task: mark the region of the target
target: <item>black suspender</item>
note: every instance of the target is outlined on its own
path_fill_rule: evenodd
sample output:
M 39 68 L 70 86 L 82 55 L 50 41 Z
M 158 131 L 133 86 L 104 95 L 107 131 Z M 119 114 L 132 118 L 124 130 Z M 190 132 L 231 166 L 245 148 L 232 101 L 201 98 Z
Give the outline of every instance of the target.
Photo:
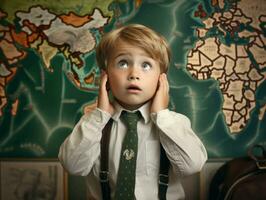
M 111 194 L 109 182 L 109 168 L 108 164 L 109 160 L 109 143 L 112 124 L 113 123 L 112 119 L 110 119 L 107 124 L 104 128 L 102 132 L 101 146 L 101 150 L 100 169 L 101 167 L 100 174 L 100 179 L 102 192 L 102 196 L 103 200 L 111 200 Z M 168 185 L 169 178 L 168 177 L 170 163 L 162 146 L 161 144 L 160 146 L 160 162 L 159 183 L 159 188 L 158 195 L 160 200 L 166 200 L 166 196 Z
M 160 200 L 166 200 L 166 195 L 168 186 L 169 176 L 168 176 L 170 164 L 169 160 L 166 155 L 164 148 L 160 144 L 160 164 L 159 181 L 159 189 L 158 193 L 159 197 Z
M 110 136 L 112 124 L 112 119 L 110 119 L 107 124 L 104 128 L 102 132 L 101 147 L 101 152 L 100 169 L 101 167 L 100 174 L 100 179 L 102 191 L 102 196 L 103 200 L 109 200 L 111 199 L 110 195 L 111 193 L 109 183 L 109 162 L 108 164 L 109 158 L 109 146 Z

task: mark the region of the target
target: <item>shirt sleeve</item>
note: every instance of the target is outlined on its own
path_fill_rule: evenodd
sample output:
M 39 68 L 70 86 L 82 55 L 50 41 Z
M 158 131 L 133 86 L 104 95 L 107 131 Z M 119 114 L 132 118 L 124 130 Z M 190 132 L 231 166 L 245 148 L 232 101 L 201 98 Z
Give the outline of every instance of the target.
M 71 134 L 67 137 L 63 143 L 60 148 L 58 157 L 60 161 L 64 167 L 68 172 L 72 174 L 85 176 L 89 174 L 95 162 L 98 158 L 100 154 L 100 142 L 102 134 L 103 129 L 111 117 L 109 113 L 103 111 L 98 108 L 90 113 L 82 116 L 78 123 L 75 126 Z
M 175 171 L 178 175 L 183 176 L 189 175 L 200 171 L 207 159 L 207 153 L 205 147 L 197 136 L 192 130 L 190 120 L 185 116 L 181 114 L 166 109 L 156 113 L 152 113 L 151 117 L 153 121 L 159 129 L 159 135 L 160 141 L 162 145 L 166 152 L 167 156 L 171 163 Z

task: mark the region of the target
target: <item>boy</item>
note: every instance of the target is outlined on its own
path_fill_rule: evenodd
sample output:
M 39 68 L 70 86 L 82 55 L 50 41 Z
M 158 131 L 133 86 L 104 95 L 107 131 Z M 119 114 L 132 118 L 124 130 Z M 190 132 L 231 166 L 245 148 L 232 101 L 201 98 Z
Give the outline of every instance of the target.
M 102 199 L 101 185 L 99 180 L 100 166 L 100 143 L 102 136 L 102 131 L 111 118 L 113 122 L 110 132 L 109 149 L 109 182 L 111 199 L 122 199 L 153 200 L 158 199 L 158 188 L 160 161 L 160 145 L 162 146 L 170 163 L 169 174 L 169 179 L 166 196 L 168 200 L 184 199 L 184 193 L 180 181 L 182 177 L 200 171 L 207 158 L 206 151 L 202 143 L 192 130 L 189 119 L 183 115 L 168 110 L 169 93 L 169 87 L 166 74 L 170 58 L 169 48 L 164 38 L 152 30 L 142 25 L 132 24 L 117 29 L 105 34 L 96 50 L 96 58 L 99 66 L 102 70 L 97 108 L 90 113 L 84 115 L 75 127 L 73 131 L 60 147 L 59 158 L 65 168 L 72 174 L 88 176 L 88 199 Z M 124 151 L 124 140 L 128 135 L 127 131 L 128 125 L 122 117 L 126 111 L 133 114 L 137 112 L 141 115 L 137 125 L 137 142 L 130 142 L 138 147 L 136 151 L 131 147 Z M 132 162 L 134 166 L 129 166 L 125 173 L 132 173 L 131 177 L 122 177 L 122 162 Z M 128 197 L 123 197 L 121 190 L 129 188 L 127 192 Z M 121 187 L 122 178 L 133 181 L 123 182 Z M 109 98 L 109 90 L 114 98 Z

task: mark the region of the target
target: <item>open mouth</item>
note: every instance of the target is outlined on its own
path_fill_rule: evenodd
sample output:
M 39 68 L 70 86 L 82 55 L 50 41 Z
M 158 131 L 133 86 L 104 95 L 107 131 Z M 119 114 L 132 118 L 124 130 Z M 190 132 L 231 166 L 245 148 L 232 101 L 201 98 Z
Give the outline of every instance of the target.
M 133 92 L 137 92 L 142 90 L 137 86 L 135 85 L 129 85 L 131 86 L 127 87 L 127 90 Z

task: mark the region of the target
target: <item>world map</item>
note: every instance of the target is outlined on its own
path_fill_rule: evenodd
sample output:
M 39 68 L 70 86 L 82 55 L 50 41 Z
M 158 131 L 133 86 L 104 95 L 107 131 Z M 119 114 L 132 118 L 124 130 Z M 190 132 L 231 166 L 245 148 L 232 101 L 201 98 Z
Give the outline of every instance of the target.
M 230 5 L 230 9 L 223 12 L 215 12 L 209 17 L 203 20 L 204 28 L 197 28 L 197 35 L 199 39 L 196 43 L 195 47 L 189 52 L 187 68 L 190 73 L 197 79 L 202 80 L 212 78 L 218 81 L 224 100 L 222 108 L 227 125 L 232 133 L 238 133 L 245 127 L 250 120 L 250 113 L 255 108 L 256 102 L 255 94 L 257 90 L 261 85 L 265 79 L 265 66 L 266 62 L 265 53 L 265 40 L 264 33 L 261 31 L 260 24 L 266 21 L 265 11 L 266 7 L 263 2 L 249 1 L 242 1 L 238 3 L 234 2 Z M 259 118 L 261 121 L 265 114 L 266 104 L 260 107 Z M 224 9 L 225 3 L 221 1 L 213 4 L 221 9 Z M 245 29 L 249 26 L 253 28 L 249 30 Z M 215 37 L 211 34 L 215 31 Z M 263 5 L 259 9 L 258 5 Z
M 245 154 L 247 147 L 254 143 L 266 144 L 265 127 L 265 120 L 266 100 L 265 96 L 266 58 L 266 38 L 266 0 L 206 0 L 176 1 L 172 0 L 90 1 L 85 3 L 81 0 L 75 1 L 68 1 L 32 0 L 24 2 L 13 0 L 2 0 L 0 7 L 0 148 L 0 156 L 5 157 L 56 157 L 60 145 L 82 114 L 95 108 L 99 81 L 99 70 L 95 61 L 95 48 L 104 33 L 124 24 L 139 23 L 146 25 L 165 36 L 172 50 L 172 59 L 168 75 L 170 86 L 170 101 L 169 108 L 186 115 L 191 119 L 193 129 L 202 140 L 206 147 L 210 157 L 231 157 Z

